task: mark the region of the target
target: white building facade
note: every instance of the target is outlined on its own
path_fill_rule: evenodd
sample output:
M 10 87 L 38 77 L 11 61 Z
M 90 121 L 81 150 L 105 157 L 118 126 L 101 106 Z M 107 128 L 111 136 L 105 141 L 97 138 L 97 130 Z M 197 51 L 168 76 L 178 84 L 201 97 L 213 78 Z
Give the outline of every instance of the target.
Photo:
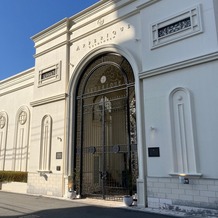
M 218 209 L 218 173 L 216 167 L 218 148 L 217 144 L 218 98 L 216 82 L 218 63 L 218 2 L 214 0 L 109 0 L 100 2 L 72 17 L 64 19 L 31 38 L 35 44 L 35 67 L 0 82 L 0 170 L 28 171 L 28 193 L 62 197 L 66 197 L 70 190 L 75 190 L 78 196 L 100 197 L 104 199 L 118 199 L 124 195 L 137 193 L 139 207 L 150 207 L 187 206 Z

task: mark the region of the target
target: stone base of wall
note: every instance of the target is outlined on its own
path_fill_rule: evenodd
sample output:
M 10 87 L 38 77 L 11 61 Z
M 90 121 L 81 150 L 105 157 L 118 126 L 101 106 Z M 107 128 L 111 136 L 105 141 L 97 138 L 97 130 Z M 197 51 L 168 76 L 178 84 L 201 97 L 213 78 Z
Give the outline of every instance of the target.
M 18 193 L 23 193 L 23 194 L 27 193 L 27 183 L 15 182 L 4 182 L 2 183 L 1 184 L 1 189 L 2 191 L 6 191 Z
M 187 210 L 188 207 L 197 208 L 214 209 L 218 210 L 218 180 L 214 179 L 193 178 L 189 178 L 189 184 L 181 184 L 178 178 L 166 178 L 148 177 L 147 180 L 148 205 L 148 207 L 155 208 L 171 209 L 175 209 L 176 207 L 181 206 Z
M 27 193 L 32 194 L 36 194 L 48 196 L 63 197 L 63 178 L 61 174 L 45 173 L 46 174 L 40 173 L 33 173 L 29 172 L 28 175 L 28 184 Z

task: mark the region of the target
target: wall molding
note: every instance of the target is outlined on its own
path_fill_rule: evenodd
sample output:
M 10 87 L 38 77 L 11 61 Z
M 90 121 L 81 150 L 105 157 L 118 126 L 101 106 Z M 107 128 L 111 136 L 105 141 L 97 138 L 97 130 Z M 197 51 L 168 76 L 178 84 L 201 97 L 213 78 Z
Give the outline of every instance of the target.
M 41 128 L 40 147 L 40 153 L 39 160 L 40 158 L 39 165 L 39 169 L 38 171 L 42 176 L 46 174 L 44 173 L 51 173 L 51 155 L 52 137 L 52 128 L 53 120 L 51 116 L 50 115 L 45 115 L 42 119 L 41 124 Z
M 26 84 L 22 86 L 20 86 L 11 90 L 10 90 L 6 92 L 0 93 L 0 97 L 11 93 L 16 92 L 20 90 L 24 90 L 22 89 L 27 88 L 33 86 L 34 86 L 34 82 L 33 82 Z
M 45 39 L 45 38 L 50 36 L 67 27 L 69 18 L 64 18 L 64 19 L 58 22 L 46 29 L 31 37 L 32 40 L 36 43 L 43 39 Z M 62 32 L 61 35 L 63 34 Z
M 139 73 L 139 78 L 142 79 L 159 75 L 186 68 L 202 64 L 213 61 L 218 60 L 218 51 L 216 51 L 216 52 L 204 55 L 186 60 L 175 63 L 157 68 Z
M 193 105 L 193 100 L 191 96 L 191 92 L 186 88 L 182 87 L 178 87 L 171 91 L 169 98 L 169 106 L 171 126 L 172 138 L 173 162 L 173 168 L 174 173 L 181 174 L 198 174 L 198 164 L 196 156 L 196 143 L 195 134 L 194 113 L 192 105 Z
M 68 40 L 66 40 L 62 42 L 57 44 L 57 45 L 49 47 L 51 48 L 46 49 L 41 52 L 35 54 L 34 57 L 35 58 L 39 57 L 43 55 L 59 48 L 63 46 L 68 45 Z
M 30 102 L 30 104 L 32 107 L 36 107 L 42 105 L 54 102 L 64 100 L 66 99 L 67 95 L 68 94 L 65 93 L 57 95 L 42 99 Z

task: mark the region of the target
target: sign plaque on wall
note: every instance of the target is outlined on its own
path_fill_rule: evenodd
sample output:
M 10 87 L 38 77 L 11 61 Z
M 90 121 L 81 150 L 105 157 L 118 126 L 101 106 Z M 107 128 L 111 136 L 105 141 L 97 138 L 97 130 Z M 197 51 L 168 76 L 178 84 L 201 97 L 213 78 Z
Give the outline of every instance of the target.
M 148 150 L 148 156 L 151 157 L 160 157 L 160 152 L 159 147 L 149 147 Z
M 62 152 L 56 152 L 56 159 L 62 159 Z

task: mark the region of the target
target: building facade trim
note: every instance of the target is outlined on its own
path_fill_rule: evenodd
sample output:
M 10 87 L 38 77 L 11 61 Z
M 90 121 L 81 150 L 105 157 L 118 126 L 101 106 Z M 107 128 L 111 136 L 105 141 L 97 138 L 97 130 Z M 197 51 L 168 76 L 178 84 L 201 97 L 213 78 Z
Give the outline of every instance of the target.
M 35 58 L 37 58 L 43 55 L 45 55 L 45 54 L 57 49 L 68 44 L 68 40 L 67 40 L 63 41 L 63 42 L 49 48 L 44 50 L 41 52 L 35 54 L 34 57 Z
M 20 90 L 24 90 L 22 89 L 30 87 L 34 85 L 34 82 L 32 82 L 27 84 L 26 84 L 22 86 L 20 86 L 16 88 L 10 90 L 2 93 L 0 93 L 0 96 L 8 95 L 8 94 L 19 91 Z
M 26 81 L 30 79 L 34 79 L 34 73 L 35 67 L 31 68 L 27 70 L 16 75 L 4 80 L 0 81 L 0 90 L 2 90 L 6 88 L 10 87 L 14 85 L 18 85 L 16 84 Z
M 69 41 L 72 43 L 76 42 L 78 41 L 89 36 L 106 28 L 114 25 L 120 22 L 129 18 L 130 17 L 135 15 L 139 13 L 138 10 L 134 10 L 129 13 L 124 15 L 123 16 L 116 19 L 114 19 L 111 21 L 107 23 L 102 25 L 103 26 L 97 27 L 97 28 L 85 33 L 84 34 L 74 38 Z M 77 30 L 78 29 L 82 28 L 87 25 L 87 24 L 88 23 L 84 24 L 74 29 L 71 29 L 72 32 Z M 98 20 L 99 19 L 94 19 L 94 21 Z M 100 18 L 103 16 L 98 17 Z
M 64 19 L 58 22 L 50 27 L 46 29 L 31 37 L 32 40 L 36 43 L 41 40 L 47 37 L 51 36 L 51 34 L 55 33 L 60 30 L 64 27 L 68 26 L 67 25 L 67 22 L 68 18 L 64 18 Z
M 46 104 L 58 101 L 61 101 L 66 99 L 67 95 L 68 94 L 65 93 L 57 95 L 42 99 L 30 102 L 30 105 L 33 107 L 35 107 Z
M 161 67 L 155 69 L 149 70 L 139 73 L 139 78 L 142 79 L 150 77 L 155 76 L 162 74 L 171 72 L 177 70 L 182 69 L 193 66 L 206 63 L 211 61 L 215 61 L 218 60 L 218 51 L 211 53 L 197 57 L 188 59 L 189 60 L 182 61 L 168 65 Z

